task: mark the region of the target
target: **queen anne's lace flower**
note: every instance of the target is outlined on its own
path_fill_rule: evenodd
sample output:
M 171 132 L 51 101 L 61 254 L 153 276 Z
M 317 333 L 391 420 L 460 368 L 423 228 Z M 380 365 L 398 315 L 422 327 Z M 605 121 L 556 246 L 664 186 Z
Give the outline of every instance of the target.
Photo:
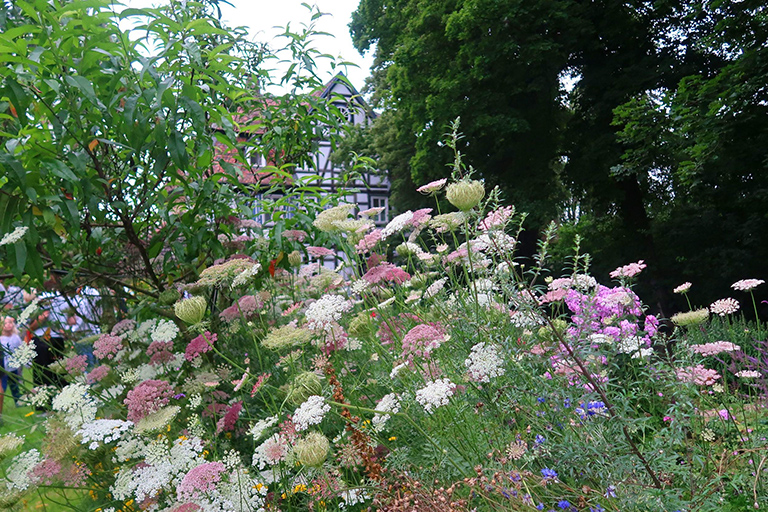
M 326 404 L 324 398 L 317 395 L 310 396 L 310 397 L 295 410 L 293 417 L 293 421 L 296 427 L 296 431 L 302 431 L 307 429 L 311 425 L 315 425 L 321 423 L 325 415 L 330 409 L 330 405 Z
M 692 352 L 706 356 L 710 356 L 725 352 L 734 352 L 740 350 L 741 346 L 725 341 L 716 341 L 718 342 L 696 345 L 692 345 L 689 347 Z
M 32 340 L 28 343 L 23 343 L 8 356 L 8 364 L 10 368 L 22 368 L 30 364 L 34 360 L 37 355 L 35 342 Z
M 677 369 L 676 372 L 677 377 L 679 381 L 691 383 L 702 386 L 716 384 L 714 383 L 722 377 L 714 370 L 708 369 L 701 365 L 699 365 Z
M 391 393 L 384 396 L 376 406 L 376 410 L 384 412 L 397 413 L 400 411 L 400 403 L 399 396 L 395 393 Z M 390 417 L 390 414 L 382 414 L 376 413 L 371 421 L 374 428 L 378 430 L 382 428 Z
M 37 308 L 41 298 L 35 297 L 25 308 L 19 316 L 17 320 L 17 325 L 24 325 L 34 312 Z
M 279 416 L 274 416 L 264 419 L 258 421 L 252 425 L 248 432 L 254 439 L 254 441 L 258 441 L 267 430 L 276 424 L 279 420 Z
M 738 281 L 731 286 L 734 290 L 741 291 L 750 291 L 760 285 L 765 283 L 765 281 L 760 279 L 746 279 Z
M 286 459 L 288 455 L 289 451 L 288 443 L 284 437 L 276 433 L 254 450 L 252 465 L 257 467 L 262 471 L 268 466 L 273 466 Z
M 706 321 L 709 316 L 709 311 L 705 308 L 698 310 L 674 314 L 670 319 L 675 325 L 682 326 L 696 325 Z
M 129 421 L 116 420 L 112 419 L 100 419 L 84 424 L 77 432 L 81 439 L 82 444 L 89 444 L 89 449 L 94 450 L 98 448 L 101 443 L 106 444 L 118 440 L 133 427 L 133 423 Z
M 88 393 L 88 388 L 85 384 L 77 383 L 73 383 L 63 388 L 61 392 L 52 400 L 52 409 L 65 413 L 65 422 L 74 430 L 79 429 L 83 424 L 94 420 L 97 412 L 97 406 L 95 401 Z
M 313 221 L 313 225 L 323 232 L 335 232 L 339 230 L 335 223 L 347 219 L 354 207 L 352 204 L 342 204 L 323 211 L 318 214 L 317 218 Z
M 648 266 L 641 259 L 640 261 L 623 266 L 616 269 L 609 274 L 611 278 L 618 279 L 616 278 L 627 277 L 631 278 L 637 275 L 644 269 Z
M 341 319 L 342 313 L 349 311 L 352 305 L 343 297 L 339 295 L 325 295 L 308 307 L 305 316 L 308 322 L 308 327 L 313 330 L 329 330 L 334 322 L 338 322 Z
M 438 191 L 444 187 L 447 182 L 447 178 L 433 181 L 417 188 L 417 192 L 428 195 Z
M 410 222 L 413 217 L 413 212 L 409 210 L 393 218 L 381 232 L 381 239 L 385 240 L 389 237 L 403 230 L 410 225 Z
M 457 386 L 451 382 L 448 378 L 444 378 L 433 381 L 429 381 L 425 387 L 416 391 L 415 400 L 422 405 L 427 413 L 432 413 L 433 410 L 441 406 L 448 405 L 450 397 L 454 395 Z
M 162 320 L 157 325 L 153 331 L 151 337 L 152 341 L 161 342 L 173 341 L 178 336 L 179 330 L 175 323 L 170 320 Z
M 687 293 L 690 289 L 692 285 L 692 283 L 690 282 L 686 282 L 678 286 L 673 289 L 673 293 L 678 294 L 683 294 Z
M 260 271 L 262 267 L 260 263 L 256 262 L 248 268 L 244 270 L 233 279 L 231 286 L 231 288 L 234 288 L 248 284 Z
M 712 303 L 709 308 L 712 314 L 723 316 L 734 313 L 740 309 L 739 302 L 732 298 L 726 298 L 724 299 L 720 299 Z
M 499 355 L 497 346 L 481 342 L 472 347 L 471 352 L 469 356 L 464 363 L 467 368 L 469 380 L 476 382 L 480 382 L 489 383 L 491 378 L 498 377 L 504 374 L 505 370 L 503 366 L 503 361 Z
M 32 449 L 15 456 L 6 472 L 7 485 L 9 489 L 27 490 L 33 483 L 30 473 L 42 460 L 42 456 L 37 449 Z

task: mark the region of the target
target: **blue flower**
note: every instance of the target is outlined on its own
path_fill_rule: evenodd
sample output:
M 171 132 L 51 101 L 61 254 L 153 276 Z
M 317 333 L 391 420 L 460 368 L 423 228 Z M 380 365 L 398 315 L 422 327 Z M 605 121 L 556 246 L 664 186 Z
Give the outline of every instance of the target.
M 605 509 L 598 504 L 594 507 L 590 507 L 590 512 L 605 512 Z
M 565 408 L 569 408 L 571 405 L 571 400 L 570 398 L 566 398 L 564 401 L 564 406 Z
M 544 505 L 543 503 L 539 503 L 536 507 L 537 510 L 542 510 L 544 509 Z
M 558 507 L 563 510 L 569 509 L 571 506 L 571 504 L 566 500 L 562 500 L 557 503 L 557 505 Z
M 546 480 L 553 479 L 557 479 L 558 475 L 554 470 L 547 468 L 545 468 L 541 470 L 542 477 Z
M 537 435 L 535 438 L 535 444 L 539 445 L 543 444 L 546 440 L 546 438 L 542 435 Z
M 606 490 L 605 494 L 603 495 L 607 498 L 615 498 L 616 496 L 616 490 L 615 486 L 611 485 L 609 485 Z
M 538 397 L 537 400 L 538 402 L 543 404 L 544 402 L 545 404 L 546 398 L 547 397 Z

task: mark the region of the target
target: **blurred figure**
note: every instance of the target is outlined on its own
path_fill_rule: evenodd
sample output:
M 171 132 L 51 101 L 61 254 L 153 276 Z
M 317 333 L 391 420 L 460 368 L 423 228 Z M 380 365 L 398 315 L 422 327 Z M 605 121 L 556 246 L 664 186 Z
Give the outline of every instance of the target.
M 3 408 L 4 396 L 6 390 L 10 382 L 11 392 L 18 408 L 21 395 L 19 388 L 19 380 L 21 376 L 21 368 L 11 367 L 9 360 L 10 355 L 23 344 L 19 335 L 14 318 L 10 316 L 5 316 L 3 323 L 2 332 L 0 335 L 0 342 L 3 352 L 3 372 L 1 381 L 2 389 L 0 392 L 0 423 Z

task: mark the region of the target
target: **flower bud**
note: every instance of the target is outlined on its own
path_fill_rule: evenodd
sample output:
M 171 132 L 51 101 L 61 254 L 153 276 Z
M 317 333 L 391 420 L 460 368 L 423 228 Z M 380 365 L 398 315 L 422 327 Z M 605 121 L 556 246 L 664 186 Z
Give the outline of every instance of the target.
M 330 444 L 327 438 L 322 434 L 318 432 L 311 432 L 306 436 L 297 442 L 294 448 L 294 454 L 296 458 L 302 465 L 312 467 L 320 467 L 327 458 L 330 448 Z
M 293 267 L 298 267 L 301 265 L 302 261 L 302 257 L 301 253 L 297 250 L 295 250 L 288 254 L 288 260 L 289 264 Z
M 463 180 L 449 185 L 446 190 L 446 198 L 450 203 L 462 211 L 468 211 L 475 207 L 483 198 L 485 194 L 484 186 L 482 182 L 474 180 Z
M 287 397 L 288 402 L 294 405 L 300 405 L 306 401 L 310 396 L 322 394 L 322 384 L 320 379 L 314 372 L 303 372 L 296 376 L 289 387 Z
M 198 324 L 203 320 L 207 307 L 207 302 L 205 298 L 200 296 L 195 296 L 188 299 L 184 299 L 177 302 L 174 307 L 175 313 L 178 318 L 190 325 Z

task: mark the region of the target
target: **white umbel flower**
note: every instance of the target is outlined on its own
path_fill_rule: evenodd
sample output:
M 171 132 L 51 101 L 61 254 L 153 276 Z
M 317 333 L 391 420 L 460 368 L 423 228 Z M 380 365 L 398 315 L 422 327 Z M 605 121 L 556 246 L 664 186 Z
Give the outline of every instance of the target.
M 318 395 L 314 395 L 309 397 L 306 401 L 299 406 L 294 413 L 293 420 L 296 426 L 296 431 L 302 431 L 307 429 L 311 425 L 317 425 L 323 420 L 324 416 L 330 409 L 330 405 L 326 404 L 324 398 Z
M 393 218 L 382 231 L 380 239 L 385 240 L 389 237 L 405 229 L 413 217 L 413 212 L 409 210 Z
M 6 473 L 7 485 L 10 489 L 26 490 L 33 482 L 30 473 L 42 460 L 40 452 L 36 449 L 32 449 L 16 456 L 12 461 Z
M 313 330 L 330 330 L 331 324 L 340 320 L 343 313 L 349 311 L 352 306 L 350 302 L 340 295 L 325 295 L 308 307 L 305 316 L 308 322 L 308 327 Z
M 429 381 L 425 387 L 416 391 L 415 399 L 423 406 L 426 412 L 431 414 L 433 410 L 441 406 L 448 405 L 450 397 L 454 395 L 457 386 L 451 382 L 448 378 L 444 378 L 433 381 Z
M 106 444 L 118 440 L 133 427 L 134 422 L 110 419 L 100 419 L 84 424 L 77 432 L 81 439 L 82 444 L 89 444 L 89 449 L 94 450 L 98 448 L 101 443 Z
M 13 232 L 7 233 L 0 241 L 0 246 L 14 243 L 18 241 L 25 235 L 28 230 L 28 227 L 24 226 L 15 228 Z
M 471 352 L 469 356 L 464 363 L 467 368 L 469 379 L 470 381 L 486 383 L 490 382 L 491 378 L 499 377 L 505 373 L 502 359 L 499 355 L 497 346 L 481 342 L 472 347 Z
M 391 413 L 398 413 L 400 410 L 400 403 L 398 395 L 394 392 L 389 394 L 385 395 L 377 405 L 375 410 Z M 389 414 L 380 414 L 376 413 L 372 419 L 371 422 L 375 430 L 379 430 L 383 428 L 390 416 Z
M 94 420 L 97 412 L 97 406 L 95 401 L 88 393 L 88 386 L 81 383 L 73 383 L 63 388 L 61 392 L 52 400 L 52 407 L 55 411 L 59 411 L 65 413 L 65 421 L 73 430 L 77 430 L 84 424 Z
M 35 342 L 32 340 L 28 343 L 23 343 L 12 353 L 8 356 L 8 364 L 10 368 L 23 368 L 31 363 L 37 355 Z
M 151 339 L 156 342 L 164 342 L 173 341 L 178 336 L 179 330 L 175 323 L 170 320 L 161 320 L 152 332 Z
M 260 271 L 262 267 L 260 263 L 254 263 L 252 266 L 243 271 L 235 277 L 231 285 L 231 288 L 236 288 L 240 286 L 248 284 Z

